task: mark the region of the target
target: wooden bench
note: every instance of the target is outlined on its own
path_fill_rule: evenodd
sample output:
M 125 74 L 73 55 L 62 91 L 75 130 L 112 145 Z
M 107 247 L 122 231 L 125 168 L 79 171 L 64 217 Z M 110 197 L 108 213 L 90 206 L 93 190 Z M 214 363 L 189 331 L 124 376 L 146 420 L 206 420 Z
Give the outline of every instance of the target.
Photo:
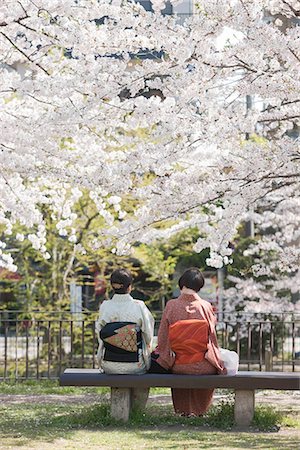
M 142 409 L 146 406 L 150 386 L 151 387 L 160 387 L 179 388 L 183 389 L 190 388 L 202 389 L 211 388 L 216 388 L 231 389 L 235 390 L 235 401 L 234 412 L 236 424 L 240 426 L 249 426 L 253 418 L 255 405 L 255 390 L 259 389 L 276 390 L 299 390 L 300 386 L 300 374 L 295 373 L 271 372 L 238 372 L 236 376 L 213 375 L 188 375 L 166 374 L 122 375 L 111 375 L 101 374 L 98 369 L 66 369 L 60 377 L 60 386 L 107 386 L 111 388 L 111 416 L 119 420 L 128 421 L 130 413 L 132 407 L 137 406 Z

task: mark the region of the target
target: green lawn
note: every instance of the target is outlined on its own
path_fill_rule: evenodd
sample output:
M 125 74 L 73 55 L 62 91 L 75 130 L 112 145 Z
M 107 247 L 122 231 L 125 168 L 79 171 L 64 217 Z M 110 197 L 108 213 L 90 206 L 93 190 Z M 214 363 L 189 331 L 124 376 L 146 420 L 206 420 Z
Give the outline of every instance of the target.
M 54 382 L 36 383 L 26 383 L 19 384 L 0 384 L 0 394 L 16 394 L 24 396 L 15 403 L 3 402 L 1 407 L 0 424 L 0 450 L 12 448 L 45 450 L 62 449 L 141 449 L 242 449 L 246 448 L 263 449 L 299 449 L 297 434 L 299 425 L 292 408 L 281 415 L 272 407 L 259 407 L 252 427 L 249 432 L 240 432 L 233 427 L 233 406 L 231 400 L 213 406 L 208 414 L 202 418 L 189 419 L 175 416 L 169 403 L 149 403 L 146 412 L 142 413 L 135 411 L 128 424 L 118 423 L 109 416 L 108 389 L 102 388 L 60 388 Z M 85 404 L 83 395 L 88 393 L 90 401 L 93 394 L 97 396 L 96 403 Z M 52 398 L 51 402 L 46 401 L 48 394 L 64 394 L 64 397 Z M 158 394 L 169 393 L 168 389 L 154 389 L 151 393 Z M 27 402 L 26 395 L 35 396 L 30 398 L 32 403 Z M 74 395 L 79 395 L 78 401 L 74 400 Z M 263 432 L 258 429 L 269 430 Z
M 54 394 L 61 395 L 80 394 L 84 394 L 93 392 L 99 394 L 109 392 L 109 388 L 99 388 L 77 387 L 67 386 L 69 387 L 63 387 L 59 386 L 58 381 L 45 379 L 40 381 L 34 380 L 25 380 L 21 382 L 0 382 L 0 394 L 28 395 L 35 395 Z
M 102 431 L 90 430 L 77 430 L 65 433 L 54 439 L 50 431 L 42 440 L 37 441 L 31 439 L 30 441 L 18 436 L 2 441 L 0 445 L 0 450 L 5 450 L 12 448 L 45 450 L 62 449 L 86 450 L 93 449 L 111 449 L 109 450 L 126 449 L 130 450 L 137 449 L 187 449 L 234 450 L 238 449 L 295 450 L 299 450 L 299 440 L 294 436 L 267 434 L 225 432 L 206 430 L 208 431 L 201 431 L 194 429 L 180 429 L 177 427 L 171 427 L 164 429 L 153 429 L 141 428 L 130 430 L 125 430 L 107 429 Z

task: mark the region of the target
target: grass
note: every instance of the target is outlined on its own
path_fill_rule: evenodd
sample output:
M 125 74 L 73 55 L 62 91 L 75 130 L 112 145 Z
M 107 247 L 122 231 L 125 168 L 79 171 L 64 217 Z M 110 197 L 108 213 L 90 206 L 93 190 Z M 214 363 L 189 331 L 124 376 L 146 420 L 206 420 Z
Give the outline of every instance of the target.
M 25 395 L 42 395 L 51 394 L 64 395 L 89 394 L 94 393 L 99 395 L 110 392 L 110 388 L 106 387 L 83 387 L 63 386 L 59 386 L 58 380 L 44 379 L 37 380 L 33 379 L 32 380 L 4 381 L 0 381 L 0 394 Z M 170 394 L 170 388 L 163 388 L 157 387 L 150 389 L 150 392 L 155 395 L 165 395 Z M 217 389 L 218 393 L 228 394 L 231 391 L 227 389 Z
M 83 404 L 82 400 L 77 402 L 59 401 L 45 404 L 41 401 L 12 403 L 3 403 L 1 407 L 0 424 L 0 449 L 21 448 L 52 450 L 56 448 L 76 449 L 131 449 L 135 448 L 158 449 L 237 449 L 249 448 L 260 449 L 298 449 L 295 427 L 300 425 L 291 413 L 279 414 L 273 407 L 257 406 L 252 428 L 249 432 L 239 432 L 234 428 L 232 400 L 218 403 L 202 418 L 187 418 L 174 416 L 171 404 L 149 403 L 145 412 L 134 411 L 128 424 L 118 422 L 110 417 L 107 396 L 103 396 L 100 404 Z M 86 388 L 60 387 L 54 381 L 32 382 L 27 381 L 22 383 L 0 383 L 0 394 L 65 394 L 93 394 L 102 395 L 109 391 L 105 388 Z M 282 425 L 291 430 L 290 434 L 273 433 Z M 169 389 L 153 389 L 152 393 L 159 395 L 169 393 Z
M 156 429 L 147 429 L 143 428 L 134 430 L 122 430 L 110 429 L 98 431 L 79 430 L 65 434 L 53 440 L 50 435 L 42 441 L 28 443 L 25 439 L 19 438 L 20 439 L 7 440 L 0 445 L 1 450 L 6 450 L 11 447 L 24 449 L 37 450 L 71 449 L 76 450 L 83 449 L 87 450 L 104 449 L 116 450 L 149 449 L 156 450 L 167 449 L 194 450 L 198 449 L 221 450 L 238 450 L 242 449 L 271 450 L 276 450 L 280 449 L 289 450 L 299 450 L 295 437 L 289 438 L 285 436 L 275 436 L 273 434 L 236 433 L 232 432 L 224 433 L 213 431 L 208 432 L 189 429 L 180 428 Z
M 148 426 L 173 426 L 178 425 L 196 427 L 202 426 L 226 430 L 234 428 L 233 402 L 221 402 L 211 407 L 208 413 L 201 417 L 195 417 L 187 418 L 174 415 L 171 404 L 151 404 L 147 407 L 146 412 L 134 411 L 130 417 L 130 421 L 126 424 L 117 421 L 110 417 L 108 400 L 104 401 L 100 404 L 85 405 L 80 402 L 75 404 L 55 403 L 47 404 L 34 402 L 28 405 L 28 402 L 3 405 L 1 409 L 0 430 L 4 434 L 13 427 L 11 431 L 23 430 L 23 434 L 30 433 L 36 429 L 49 431 L 49 429 L 57 430 L 62 429 L 85 428 L 100 428 L 114 426 L 129 428 Z M 281 425 L 283 417 L 271 407 L 261 407 L 257 409 L 253 424 L 256 429 L 273 431 Z
M 0 449 L 6 449 L 11 446 L 20 448 L 41 449 L 45 450 L 58 448 L 75 449 L 131 449 L 135 448 L 158 449 L 240 449 L 244 448 L 265 449 L 276 449 L 281 447 L 285 449 L 298 449 L 297 442 L 288 436 L 281 437 L 276 433 L 260 433 L 255 430 L 245 433 L 239 433 L 233 429 L 225 432 L 216 430 L 216 426 L 223 428 L 228 426 L 228 416 L 232 417 L 232 405 L 227 403 L 212 409 L 210 414 L 203 418 L 190 418 L 174 417 L 171 407 L 167 405 L 151 405 L 145 413 L 134 412 L 128 424 L 117 422 L 110 417 L 108 404 L 84 406 L 83 405 L 47 404 L 47 408 L 42 404 L 15 404 L 2 407 L 0 422 Z
M 54 380 L 42 379 L 38 381 L 36 380 L 27 380 L 15 382 L 16 381 L 6 381 L 0 382 L 0 394 L 25 395 L 42 395 L 51 394 L 64 395 L 89 394 L 93 393 L 98 394 L 103 394 L 111 392 L 109 387 L 87 387 L 59 386 L 58 381 Z M 170 390 L 167 388 L 154 388 L 152 391 L 157 395 L 165 394 L 169 394 Z
M 69 386 L 63 387 L 59 386 L 58 381 L 54 380 L 26 380 L 19 382 L 0 382 L 0 394 L 25 395 L 40 395 L 55 394 L 60 395 L 81 394 L 85 394 L 93 392 L 99 394 L 109 392 L 109 388 L 99 388 L 77 387 Z

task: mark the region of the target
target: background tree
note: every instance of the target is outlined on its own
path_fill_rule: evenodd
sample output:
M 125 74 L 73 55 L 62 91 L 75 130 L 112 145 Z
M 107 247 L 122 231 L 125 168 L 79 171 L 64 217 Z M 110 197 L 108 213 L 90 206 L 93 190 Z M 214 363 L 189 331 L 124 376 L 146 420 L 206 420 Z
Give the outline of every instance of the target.
M 217 267 L 230 263 L 232 250 L 229 244 L 242 222 L 260 211 L 261 202 L 266 204 L 275 198 L 278 203 L 292 194 L 297 205 L 299 198 L 299 142 L 291 135 L 299 126 L 299 28 L 297 24 L 300 8 L 297 1 L 262 0 L 224 1 L 210 0 L 196 5 L 192 17 L 180 24 L 176 17 L 161 15 L 165 3 L 160 0 L 153 2 L 153 12 L 146 12 L 141 5 L 125 0 L 119 3 L 88 0 L 57 2 L 46 0 L 5 2 L 0 8 L 1 93 L 1 139 L 0 220 L 8 235 L 16 222 L 36 230 L 31 240 L 47 258 L 44 233 L 46 217 L 41 205 L 51 206 L 54 215 L 61 210 L 60 193 L 67 189 L 72 193 L 59 226 L 75 228 L 74 206 L 82 191 L 88 190 L 104 223 L 96 245 L 115 249 L 118 254 L 124 254 L 137 242 L 145 243 L 168 238 L 184 228 L 197 228 L 200 234 L 193 250 L 211 249 L 207 264 Z M 1 265 L 14 271 L 15 267 L 8 248 L 0 251 Z M 134 214 L 129 214 L 121 199 L 129 195 L 135 201 Z M 280 265 L 286 270 L 286 253 L 279 252 Z M 299 249 L 296 245 L 292 264 L 299 265 Z M 245 98 L 253 98 L 252 109 L 248 109 Z

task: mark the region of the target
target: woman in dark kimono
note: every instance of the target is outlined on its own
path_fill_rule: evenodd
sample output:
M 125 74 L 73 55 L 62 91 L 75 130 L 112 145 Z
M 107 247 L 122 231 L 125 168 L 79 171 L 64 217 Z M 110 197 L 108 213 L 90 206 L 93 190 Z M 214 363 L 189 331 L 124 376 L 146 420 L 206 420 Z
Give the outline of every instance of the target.
M 204 278 L 198 268 L 192 268 L 185 271 L 179 280 L 181 295 L 176 299 L 170 300 L 167 304 L 163 314 L 159 330 L 157 352 L 159 356 L 156 362 L 166 370 L 171 369 L 172 373 L 179 374 L 225 374 L 226 370 L 221 359 L 216 336 L 215 326 L 216 320 L 210 303 L 200 298 L 197 293 L 204 286 Z M 193 415 L 202 415 L 207 411 L 212 401 L 214 389 L 172 389 L 172 398 L 175 412 L 188 416 Z

